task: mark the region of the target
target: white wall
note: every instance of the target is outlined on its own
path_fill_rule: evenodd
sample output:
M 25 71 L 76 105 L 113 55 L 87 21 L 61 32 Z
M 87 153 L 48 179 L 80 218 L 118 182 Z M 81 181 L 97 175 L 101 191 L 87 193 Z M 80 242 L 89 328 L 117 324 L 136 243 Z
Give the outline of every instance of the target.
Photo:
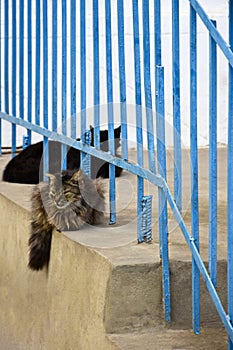
M 198 21 L 198 128 L 199 137 L 198 141 L 200 146 L 208 145 L 208 39 L 208 34 L 203 24 Z M 181 33 L 180 38 L 181 66 L 181 113 L 182 141 L 185 146 L 189 146 L 189 55 L 188 51 L 189 43 L 189 9 L 187 0 L 180 0 L 180 11 L 181 15 L 180 22 Z M 167 133 L 167 144 L 172 145 L 172 101 L 171 20 L 171 0 L 161 0 L 162 10 L 162 40 L 163 64 L 165 68 L 165 96 L 166 100 L 165 111 L 168 128 Z M 125 49 L 127 92 L 129 132 L 132 147 L 135 139 L 134 78 L 132 6 L 131 1 L 125 1 Z M 227 131 L 227 84 L 228 74 L 227 63 L 221 52 L 218 52 L 218 142 L 225 143 Z M 87 37 L 87 126 L 93 123 L 93 85 L 92 74 L 93 70 L 92 49 L 92 1 L 87 1 L 87 25 L 86 29 Z M 101 110 L 101 119 L 103 124 L 107 122 L 107 112 L 106 108 L 107 98 L 106 90 L 105 29 L 105 17 L 104 1 L 100 1 L 99 7 L 100 25 L 100 73 L 101 81 L 100 86 Z M 208 0 L 199 1 L 207 11 L 210 17 L 217 20 L 218 28 L 227 42 L 228 22 L 228 1 Z M 119 102 L 119 84 L 117 28 L 117 19 L 116 15 L 117 1 L 112 1 L 112 36 L 113 58 L 113 86 L 114 102 Z M 58 113 L 61 120 L 61 39 L 61 1 L 58 2 Z M 150 26 L 151 30 L 151 79 L 153 106 L 154 111 L 154 98 L 155 94 L 154 83 L 154 53 L 153 4 L 150 0 L 151 14 Z M 78 55 L 80 42 L 79 33 L 79 5 L 77 1 L 77 111 L 80 112 L 80 95 L 79 91 L 80 81 L 80 64 Z M 2 107 L 4 112 L 4 97 L 3 93 L 4 83 L 4 46 L 3 37 L 4 33 L 3 22 L 3 2 L 2 0 L 1 19 L 1 42 L 2 48 L 1 57 L 2 61 L 1 68 L 2 79 L 1 84 Z M 51 102 L 52 80 L 51 72 L 52 50 L 51 34 L 52 30 L 52 23 L 49 19 L 49 100 Z M 10 125 L 3 123 L 3 146 L 10 145 L 11 130 Z M 25 117 L 27 117 L 27 59 L 25 51 L 25 74 L 24 91 Z M 70 73 L 68 68 L 67 103 L 67 115 L 70 116 L 70 88 L 69 83 Z M 9 52 L 9 62 L 10 100 L 11 98 L 11 27 L 10 31 Z M 33 67 L 33 101 L 35 101 L 35 51 L 32 55 Z M 27 14 L 26 10 L 27 0 L 25 0 L 25 38 L 24 43 L 26 51 L 27 39 Z M 35 2 L 32 0 L 33 8 L 33 45 L 35 45 Z M 17 138 L 17 144 L 21 144 L 24 130 L 18 129 Z M 120 120 L 119 105 L 117 104 L 114 115 L 117 124 Z M 51 18 L 52 10 L 52 1 L 48 0 L 48 18 Z M 70 11 L 68 2 L 67 12 L 68 18 L 68 37 L 70 33 L 69 16 Z M 77 138 L 79 135 L 79 124 L 80 116 L 78 112 L 77 117 Z M 51 120 L 52 106 L 49 102 L 49 108 L 50 126 Z M 43 78 L 41 72 L 41 92 L 43 95 Z M 145 113 L 143 113 L 143 125 L 146 126 Z M 139 0 L 139 8 L 141 13 L 142 0 Z M 141 41 L 141 58 L 143 62 L 142 41 Z M 41 65 L 43 68 L 42 49 L 41 45 Z M 41 101 L 41 116 L 43 116 L 43 105 Z M 140 14 L 140 27 L 142 30 L 142 19 Z M 19 107 L 19 99 L 17 95 L 17 111 Z M 144 94 L 142 90 L 142 98 L 144 106 Z M 33 108 L 32 119 L 34 119 L 35 112 Z M 33 141 L 39 138 L 34 135 Z M 17 90 L 18 92 L 19 81 L 17 81 Z M 11 9 L 10 12 L 10 24 L 11 22 Z M 69 49 L 68 51 L 68 63 L 69 61 Z M 18 5 L 20 0 L 16 0 Z M 17 70 L 20 68 L 18 63 Z

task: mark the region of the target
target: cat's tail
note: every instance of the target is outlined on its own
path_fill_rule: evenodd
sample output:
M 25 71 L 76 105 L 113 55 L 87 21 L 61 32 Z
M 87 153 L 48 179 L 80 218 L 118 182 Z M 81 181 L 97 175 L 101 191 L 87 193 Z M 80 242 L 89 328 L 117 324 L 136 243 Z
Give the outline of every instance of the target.
M 40 227 L 36 222 L 32 222 L 31 225 L 31 232 L 29 240 L 29 261 L 28 266 L 33 270 L 38 270 L 36 271 L 43 269 L 43 267 L 48 267 L 50 257 L 50 253 L 52 234 L 52 226 L 48 226 L 47 228 L 43 227 Z

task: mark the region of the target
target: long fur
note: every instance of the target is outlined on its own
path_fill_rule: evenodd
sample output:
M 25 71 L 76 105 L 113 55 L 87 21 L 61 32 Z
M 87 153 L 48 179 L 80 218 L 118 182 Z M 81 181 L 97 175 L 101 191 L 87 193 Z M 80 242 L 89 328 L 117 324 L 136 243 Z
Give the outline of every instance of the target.
M 31 184 L 38 184 L 43 177 L 43 141 L 31 145 L 19 153 L 16 157 L 12 158 L 6 166 L 4 170 L 2 179 L 7 182 Z M 54 174 L 60 171 L 61 165 L 61 145 L 59 142 L 49 141 L 49 172 Z M 101 160 L 91 156 L 91 177 L 94 179 L 99 177 L 108 178 L 109 176 L 109 164 Z M 68 149 L 67 156 L 67 170 L 78 170 L 80 166 L 80 151 L 72 147 Z M 100 133 L 101 150 L 108 151 L 108 130 L 101 130 Z M 114 130 L 115 146 L 115 150 L 119 149 L 120 143 L 121 126 L 120 126 Z M 94 146 L 94 128 L 90 126 L 91 136 L 91 146 Z M 115 167 L 116 176 L 120 176 L 122 171 L 120 167 Z
M 40 270 L 49 265 L 52 232 L 55 227 L 58 231 L 67 230 L 78 230 L 86 223 L 93 225 L 102 221 L 104 209 L 104 193 L 103 184 L 100 179 L 92 180 L 80 170 L 74 172 L 66 171 L 61 174 L 51 175 L 49 183 L 41 183 L 35 187 L 32 196 L 31 231 L 29 241 L 29 267 L 33 270 Z

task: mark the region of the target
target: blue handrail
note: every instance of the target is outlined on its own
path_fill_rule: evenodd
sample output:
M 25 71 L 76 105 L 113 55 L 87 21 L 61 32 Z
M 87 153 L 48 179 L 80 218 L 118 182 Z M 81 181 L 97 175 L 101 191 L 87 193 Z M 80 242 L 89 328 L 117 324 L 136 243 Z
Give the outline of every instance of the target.
M 152 223 L 151 215 L 153 200 L 151 194 L 145 195 L 145 179 L 158 187 L 160 256 L 162 260 L 162 272 L 164 309 L 166 322 L 171 320 L 171 303 L 169 261 L 169 236 L 167 202 L 168 203 L 192 254 L 192 300 L 194 333 L 200 333 L 200 276 L 202 276 L 212 299 L 229 336 L 229 349 L 233 350 L 233 214 L 233 51 L 233 0 L 229 0 L 229 46 L 218 31 L 216 21 L 210 19 L 197 0 L 188 0 L 190 11 L 189 45 L 187 50 L 190 85 L 186 85 L 190 100 L 190 117 L 191 215 L 191 233 L 187 228 L 182 213 L 182 113 L 181 66 L 180 52 L 180 1 L 171 0 L 171 15 L 172 35 L 170 59 L 172 73 L 169 79 L 172 85 L 172 113 L 174 155 L 173 174 L 174 183 L 172 191 L 167 183 L 166 148 L 166 65 L 164 68 L 163 31 L 161 16 L 161 1 L 132 0 L 130 7 L 124 0 L 117 0 L 116 4 L 110 0 L 105 0 L 103 14 L 99 9 L 102 4 L 97 0 L 92 0 L 92 8 L 86 0 L 81 0 L 78 8 L 75 0 L 52 1 L 52 14 L 50 22 L 50 9 L 47 0 L 26 1 L 6 0 L 0 2 L 3 24 L 3 29 L 0 47 L 0 81 L 1 85 L 0 102 L 0 155 L 2 147 L 2 119 L 12 124 L 11 147 L 15 156 L 18 126 L 25 128 L 29 145 L 34 132 L 42 136 L 44 150 L 43 165 L 44 173 L 48 172 L 49 158 L 49 139 L 62 143 L 62 169 L 66 168 L 66 152 L 68 147 L 73 147 L 81 151 L 81 166 L 91 175 L 91 156 L 109 163 L 109 186 L 110 224 L 117 222 L 116 183 L 115 177 L 116 165 L 137 176 L 137 238 L 139 243 L 151 241 Z M 218 201 L 217 194 L 218 188 L 217 127 L 218 85 L 217 52 L 222 52 L 229 66 L 228 109 L 228 249 L 227 257 L 228 272 L 228 313 L 224 310 L 217 292 Z M 203 23 L 209 36 L 209 219 L 209 273 L 200 255 L 199 222 L 198 135 L 198 102 L 199 85 L 197 31 L 197 17 Z M 137 164 L 129 161 L 129 122 L 131 117 L 127 108 L 129 89 L 134 90 L 136 137 Z M 100 129 L 103 115 L 100 105 L 107 102 L 108 152 L 101 151 Z M 120 102 L 121 146 L 121 157 L 115 155 L 114 128 L 117 117 L 113 102 Z M 88 92 L 92 91 L 94 138 L 88 128 L 86 111 L 89 99 Z M 128 57 L 126 48 L 131 34 L 132 57 Z M 133 77 L 130 85 L 127 61 L 132 65 Z M 145 144 L 148 156 L 148 167 L 143 150 Z M 101 91 L 102 80 L 106 79 L 106 87 Z M 70 111 L 71 120 L 69 133 L 68 111 Z M 87 47 L 91 42 L 92 58 Z M 127 10 L 132 11 L 131 16 L 124 16 Z M 35 24 L 32 19 L 35 5 Z M 61 134 L 57 129 L 61 120 Z M 61 30 L 58 26 L 61 13 Z M 130 34 L 128 19 L 132 26 Z M 114 46 L 114 35 L 118 44 Z M 81 134 L 81 141 L 75 140 Z M 80 118 L 76 115 L 79 108 Z M 118 91 L 119 101 L 115 96 Z

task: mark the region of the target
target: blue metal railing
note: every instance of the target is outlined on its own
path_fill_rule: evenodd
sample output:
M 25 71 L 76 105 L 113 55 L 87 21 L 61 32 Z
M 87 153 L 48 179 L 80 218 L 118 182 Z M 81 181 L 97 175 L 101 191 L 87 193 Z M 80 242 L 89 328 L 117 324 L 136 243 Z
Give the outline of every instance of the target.
M 233 147 L 233 66 L 229 63 L 229 71 L 228 94 L 228 149 L 228 315 L 229 319 L 233 324 L 233 236 L 232 232 L 233 216 L 233 171 L 232 167 Z M 233 45 L 233 1 L 229 0 L 229 44 L 232 51 Z M 228 333 L 230 335 L 229 340 L 229 350 L 233 350 L 233 337 Z
M 209 266 L 210 276 L 215 287 L 217 284 L 217 50 L 216 43 L 210 35 L 209 42 L 209 75 L 210 79 L 209 84 L 209 137 L 210 135 L 209 144 L 209 210 Z M 216 21 L 212 21 L 215 26 L 216 26 Z
M 116 154 L 115 153 L 114 134 L 114 121 L 113 98 L 113 88 L 112 65 L 112 43 L 111 8 L 111 4 L 110 0 L 105 0 L 105 15 L 106 21 L 105 19 L 106 31 L 106 62 L 107 84 L 107 92 L 108 114 L 108 122 L 109 144 L 109 150 L 112 155 Z M 115 168 L 113 164 L 109 164 L 109 171 L 110 177 L 109 185 L 110 192 L 109 190 L 110 213 L 110 224 L 116 223 L 116 214 L 115 191 Z
M 99 136 L 100 132 L 100 110 L 99 106 L 100 102 L 100 79 L 99 56 L 99 14 L 98 16 L 99 9 L 98 0 L 93 0 L 93 54 L 94 58 L 93 59 L 93 95 L 94 107 L 94 146 L 98 149 L 100 149 L 100 140 Z
M 135 93 L 136 115 L 136 126 L 137 148 L 137 162 L 140 167 L 143 167 L 144 162 L 143 149 L 143 139 L 142 126 L 141 89 L 141 78 L 140 55 L 140 46 L 139 29 L 138 6 L 138 1 L 134 0 L 132 3 L 133 7 L 133 27 L 134 49 L 134 64 L 135 86 Z M 139 176 L 138 175 L 137 182 L 137 230 L 138 242 L 142 242 L 144 239 L 143 233 L 141 229 L 142 225 L 141 220 L 142 218 L 141 213 L 141 207 L 142 199 L 144 195 L 144 178 Z
M 28 98 L 27 101 L 27 111 L 28 121 L 31 122 L 32 120 L 32 17 L 32 4 L 31 0 L 28 0 L 27 11 L 27 51 L 28 67 L 27 72 L 28 70 L 27 79 L 27 86 L 28 84 L 27 93 Z M 29 146 L 31 143 L 31 130 L 28 130 Z
M 180 109 L 180 54 L 179 31 L 179 0 L 173 0 L 172 3 L 172 57 L 173 91 L 173 127 L 174 149 L 174 198 L 180 211 L 182 210 L 182 175 L 181 177 L 182 169 L 181 141 L 181 132 Z
M 70 78 L 70 103 L 71 109 L 70 107 L 71 121 L 71 136 L 72 138 L 76 138 L 76 2 L 75 0 L 71 0 L 70 7 Z M 98 15 L 98 8 L 97 10 L 96 9 Z M 97 34 L 98 36 L 98 31 Z
M 190 145 L 191 167 L 191 190 L 192 188 L 191 197 L 191 232 L 197 249 L 199 252 L 199 213 L 198 196 L 199 198 L 198 189 L 198 161 L 197 138 L 197 18 L 195 10 L 190 6 Z M 192 263 L 192 278 L 193 292 L 192 296 L 193 312 L 193 324 L 194 332 L 198 334 L 200 331 L 200 278 L 199 271 L 193 256 Z
M 57 27 L 57 2 L 58 1 L 54 0 L 52 2 L 52 131 L 56 131 L 58 127 L 57 122 L 57 70 L 57 34 L 58 36 Z
M 44 127 L 48 129 L 48 29 L 47 0 L 43 0 L 43 66 L 44 64 L 43 73 L 43 123 Z M 44 180 L 48 178 L 44 175 L 49 172 L 49 165 L 48 167 L 49 161 L 49 146 L 48 139 L 45 135 L 43 141 L 43 147 L 44 151 L 43 158 Z
M 134 92 L 137 153 L 137 164 L 132 164 L 128 159 L 128 136 L 129 132 L 127 106 L 127 86 L 125 16 L 125 1 L 117 0 L 117 6 L 113 7 L 111 0 L 105 0 L 104 21 L 100 21 L 99 7 L 101 3 L 97 0 L 92 0 L 92 15 L 88 18 L 87 1 L 81 0 L 78 7 L 75 0 L 59 2 L 52 0 L 52 18 L 49 22 L 48 0 L 27 1 L 27 11 L 24 11 L 24 2 L 1 0 L 0 6 L 3 22 L 1 33 L 0 59 L 5 61 L 0 73 L 1 92 L 0 97 L 0 151 L 2 146 L 2 120 L 12 123 L 12 154 L 16 152 L 17 127 L 22 126 L 27 130 L 28 144 L 31 143 L 32 132 L 43 136 L 44 152 L 44 173 L 48 172 L 49 156 L 49 139 L 62 143 L 62 168 L 66 167 L 66 147 L 73 147 L 81 151 L 81 165 L 89 175 L 91 155 L 109 163 L 109 182 L 110 224 L 116 223 L 115 167 L 119 166 L 137 176 L 137 235 L 139 243 L 151 240 L 151 196 L 144 196 L 144 183 L 145 179 L 158 187 L 160 255 L 162 260 L 163 280 L 163 294 L 165 318 L 168 322 L 171 317 L 167 201 L 192 253 L 192 286 L 193 327 L 195 333 L 200 333 L 200 274 L 204 280 L 217 310 L 229 336 L 229 349 L 233 350 L 233 238 L 232 234 L 233 220 L 233 126 L 233 54 L 231 49 L 233 45 L 233 1 L 229 0 L 229 46 L 218 32 L 216 22 L 209 19 L 206 13 L 196 0 L 189 0 L 190 10 L 190 33 L 188 53 L 190 57 L 189 67 L 190 73 L 190 115 L 191 203 L 191 234 L 182 217 L 182 185 L 181 110 L 182 95 L 180 91 L 180 75 L 182 68 L 180 61 L 180 0 L 171 0 L 172 16 L 172 85 L 173 101 L 174 187 L 172 193 L 166 180 L 165 105 L 164 67 L 162 61 L 162 48 L 161 7 L 160 0 L 153 0 L 153 15 L 151 11 L 152 1 L 143 0 L 139 7 L 139 0 L 132 0 L 132 34 L 134 74 L 133 88 Z M 229 64 L 228 151 L 228 315 L 224 309 L 216 291 L 217 280 L 217 99 L 217 50 L 221 50 Z M 199 253 L 198 133 L 197 38 L 197 16 L 205 24 L 209 38 L 209 273 L 206 268 Z M 100 127 L 102 120 L 99 105 L 108 102 L 107 117 L 109 144 L 109 153 L 100 150 Z M 114 108 L 114 102 L 120 102 L 120 115 L 122 142 L 122 158 L 115 156 L 114 125 L 117 120 Z M 90 139 L 91 135 L 87 131 L 87 87 L 92 85 L 94 140 Z M 102 62 L 101 49 L 104 45 L 105 50 L 106 100 L 102 102 L 100 90 Z M 87 41 L 92 38 L 92 83 L 87 81 L 88 73 Z M 143 144 L 147 142 L 148 168 L 144 164 Z M 116 51 L 112 44 L 114 29 L 117 33 L 118 45 Z M 119 101 L 115 100 L 114 79 L 118 81 Z M 143 107 L 146 108 L 146 131 L 143 135 Z M 118 77 L 113 69 L 115 52 L 117 55 Z M 117 27 L 113 28 L 112 13 L 116 10 Z M 32 4 L 36 6 L 35 23 L 32 19 Z M 58 26 L 58 11 L 61 11 L 61 32 Z M 81 141 L 75 141 L 78 127 L 80 129 Z M 69 131 L 67 110 L 70 110 L 71 124 Z M 59 116 L 62 122 L 61 133 L 58 134 Z M 80 79 L 77 75 L 78 68 L 77 57 L 80 64 Z M 100 30 L 105 27 L 104 37 L 100 36 Z M 153 23 L 154 35 L 149 32 Z M 91 17 L 92 29 L 87 25 Z M 61 95 L 61 104 L 58 100 L 59 91 Z M 9 12 L 13 20 L 9 24 Z M 27 32 L 24 26 L 26 14 Z M 48 53 L 51 44 L 51 59 Z M 19 27 L 15 25 L 19 17 Z M 152 86 L 156 90 L 153 97 Z M 24 59 L 27 54 L 27 67 Z M 154 67 L 150 65 L 153 57 Z M 24 42 L 27 34 L 27 46 Z M 27 105 L 24 101 L 27 94 Z M 49 126 L 50 120 L 52 125 L 50 131 Z M 77 112 L 81 112 L 78 120 Z M 80 100 L 79 107 L 76 99 Z M 11 32 L 11 46 L 9 39 Z M 17 109 L 17 95 L 19 100 Z M 11 52 L 11 64 L 9 58 Z

